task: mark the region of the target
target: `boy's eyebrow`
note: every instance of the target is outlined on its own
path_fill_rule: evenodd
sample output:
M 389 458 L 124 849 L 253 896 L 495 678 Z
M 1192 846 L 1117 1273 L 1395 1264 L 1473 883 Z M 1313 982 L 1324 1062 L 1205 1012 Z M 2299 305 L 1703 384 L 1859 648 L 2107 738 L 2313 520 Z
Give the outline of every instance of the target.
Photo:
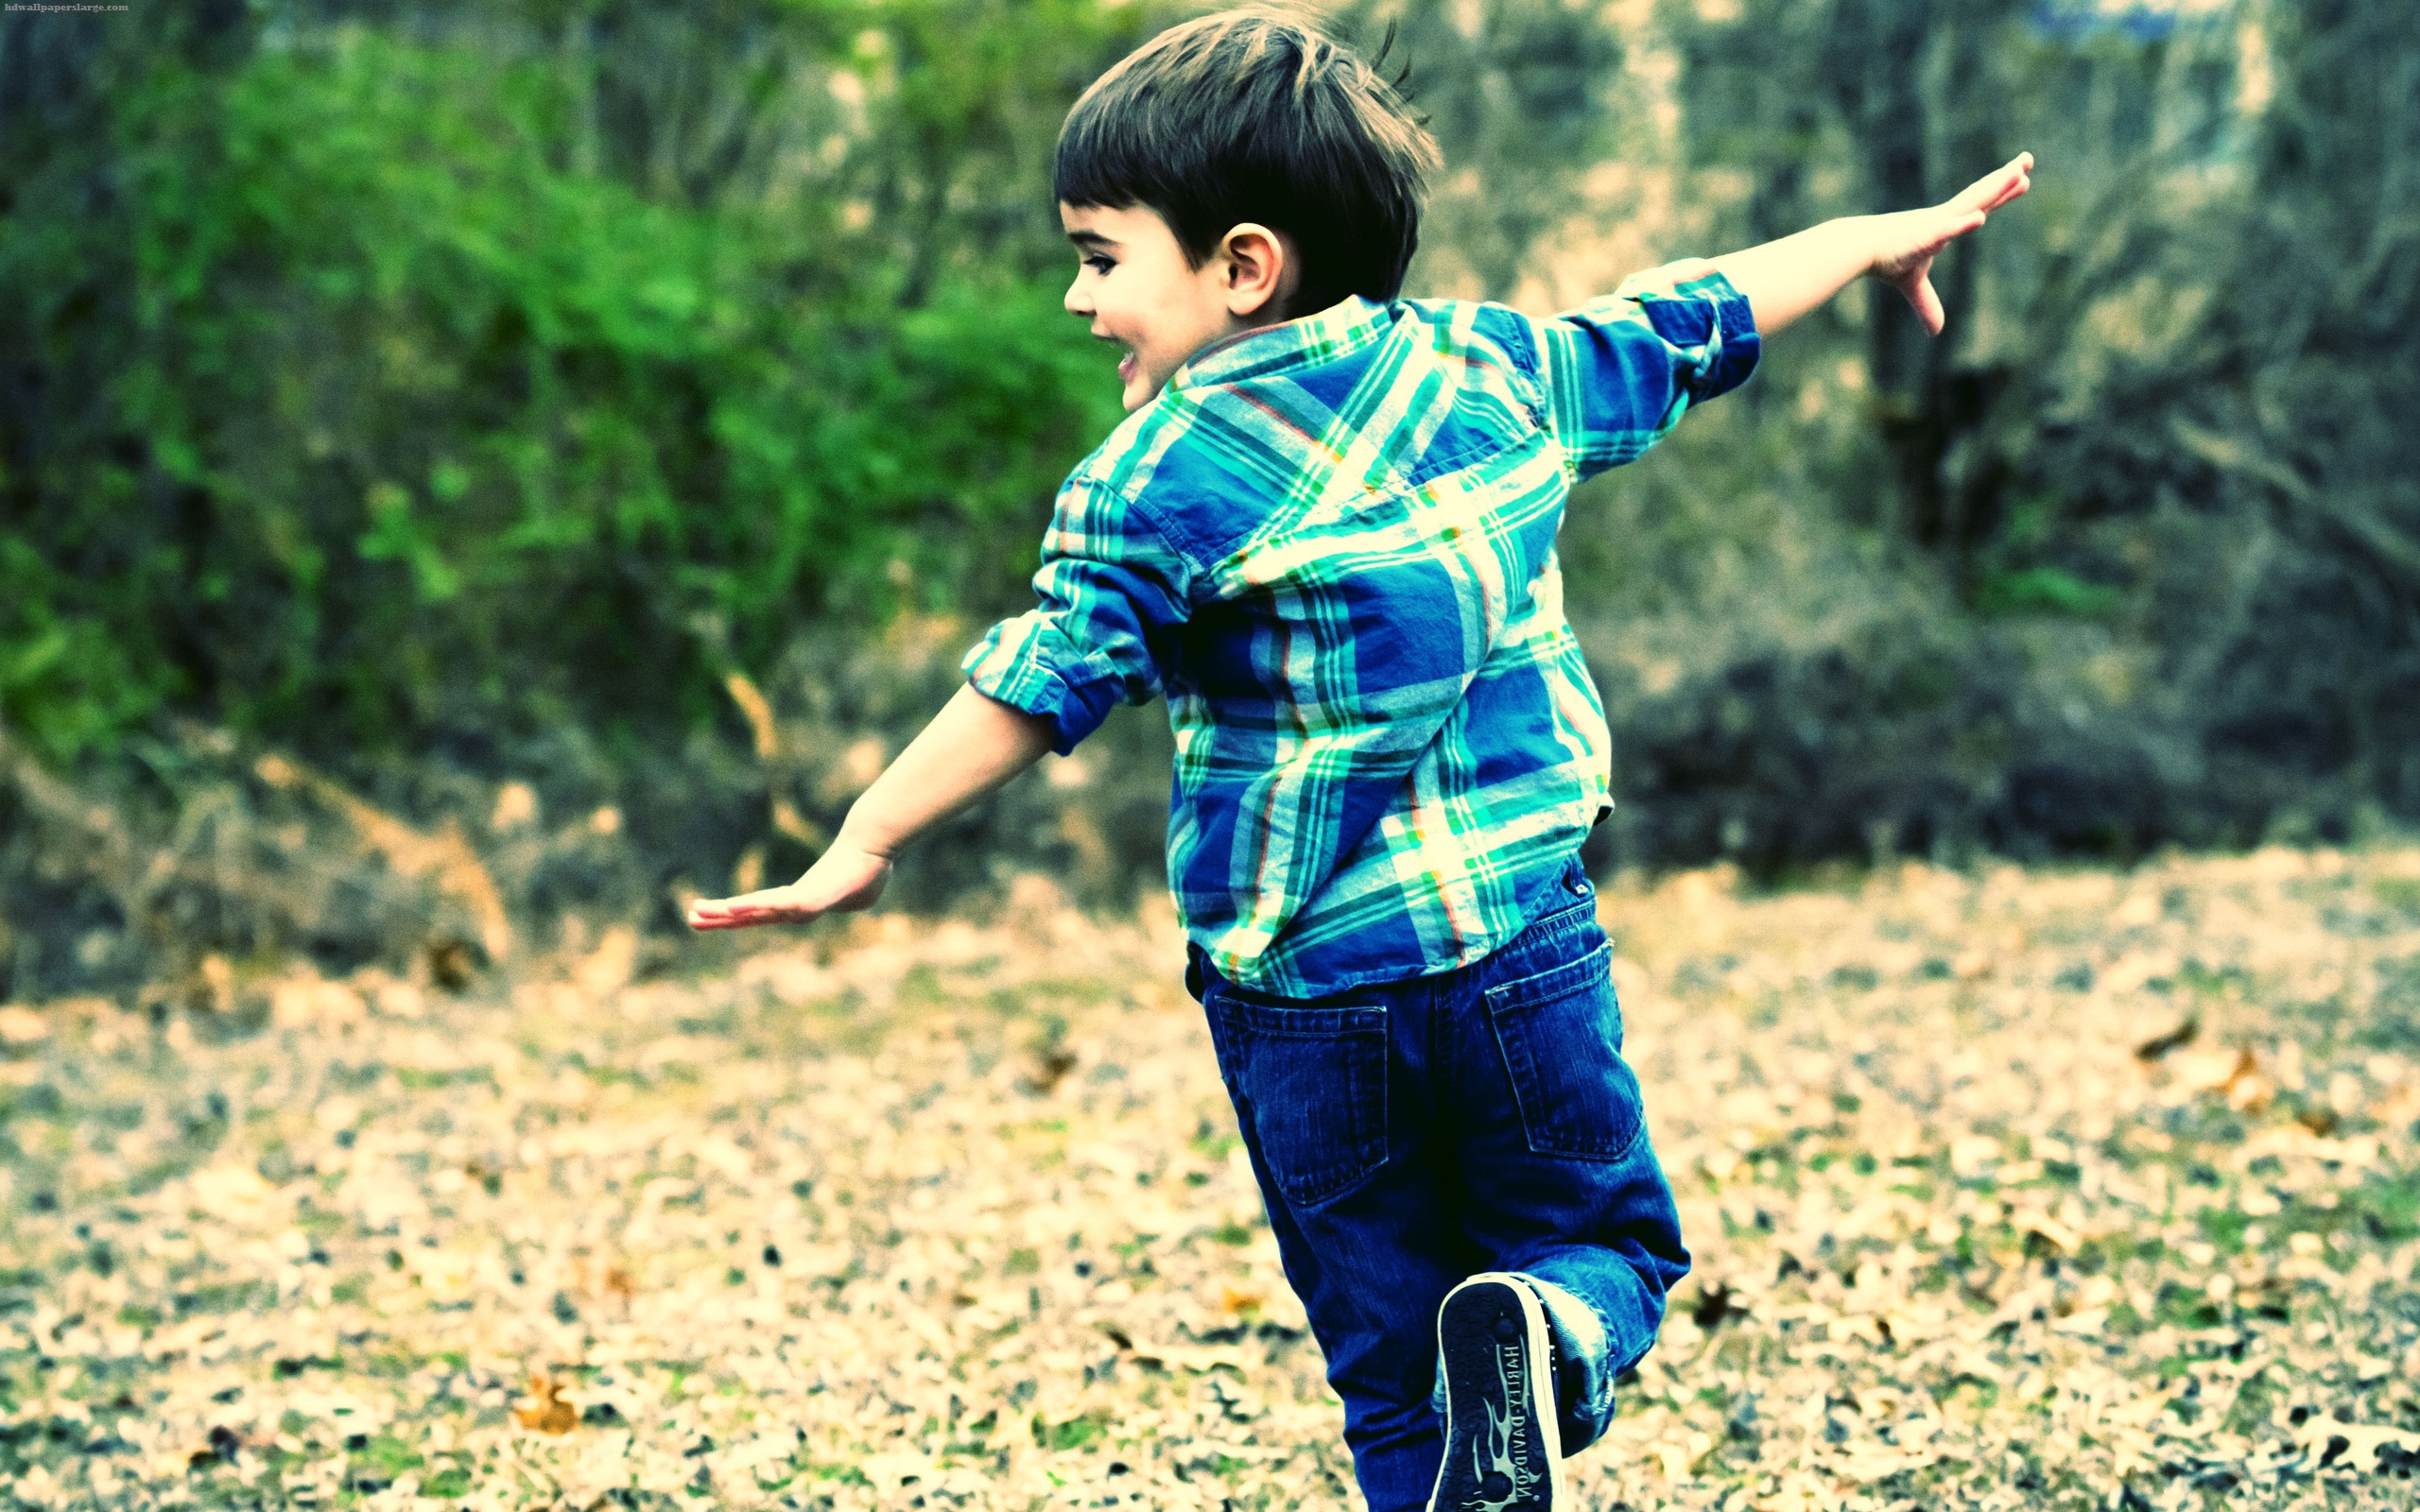
M 1121 244 L 1098 232 L 1086 230 L 1067 232 L 1068 239 L 1080 247 L 1087 249 L 1115 249 Z

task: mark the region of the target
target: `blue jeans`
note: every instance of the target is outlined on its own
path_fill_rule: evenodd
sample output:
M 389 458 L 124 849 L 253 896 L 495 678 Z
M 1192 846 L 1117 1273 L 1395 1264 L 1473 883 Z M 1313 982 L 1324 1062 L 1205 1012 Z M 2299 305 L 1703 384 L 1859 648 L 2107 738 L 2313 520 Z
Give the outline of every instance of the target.
M 1668 1290 L 1688 1269 L 1672 1196 L 1645 1134 L 1638 1082 L 1618 1053 L 1623 1034 L 1592 887 L 1575 859 L 1563 883 L 1567 905 L 1552 909 L 1491 955 L 1456 971 L 1299 1001 L 1270 996 L 1224 981 L 1195 953 L 1189 981 L 1201 1000 L 1288 1280 L 1304 1301 L 1346 1415 L 1346 1436 L 1371 1512 L 1424 1507 L 1442 1462 L 1443 1424 L 1431 1398 L 1437 1382 L 1436 1311 L 1452 1286 L 1478 1271 L 1515 1271 L 1541 1282 L 1554 1328 L 1562 1441 L 1567 1454 L 1598 1438 L 1614 1414 L 1613 1382 L 1652 1345 Z

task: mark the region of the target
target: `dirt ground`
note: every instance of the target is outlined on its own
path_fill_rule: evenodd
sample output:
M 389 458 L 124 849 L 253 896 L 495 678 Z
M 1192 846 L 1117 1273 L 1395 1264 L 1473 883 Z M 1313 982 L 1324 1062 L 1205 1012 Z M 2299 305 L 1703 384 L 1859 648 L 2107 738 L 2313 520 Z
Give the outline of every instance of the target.
M 1034 882 L 990 925 L 869 919 L 717 967 L 633 981 L 637 941 L 615 930 L 453 996 L 407 979 L 265 977 L 230 986 L 236 1011 L 150 1021 L 93 1002 L 0 1007 L 0 1505 L 60 1506 L 1332 1507 L 1356 1503 L 1335 1403 L 1262 1220 L 1167 919 L 1087 920 Z M 1740 1509 L 2412 1505 L 2420 1456 L 2420 849 L 2161 860 L 2128 872 L 1896 868 L 1755 895 L 1719 870 L 1607 888 L 1631 1052 L 1698 1261 L 1608 1439 L 1573 1462 L 1581 1505 Z

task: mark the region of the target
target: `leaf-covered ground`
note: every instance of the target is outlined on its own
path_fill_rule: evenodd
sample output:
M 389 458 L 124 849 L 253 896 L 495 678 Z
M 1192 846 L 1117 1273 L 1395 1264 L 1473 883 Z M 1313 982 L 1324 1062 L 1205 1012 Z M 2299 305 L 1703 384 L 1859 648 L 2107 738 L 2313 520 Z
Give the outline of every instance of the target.
M 262 984 L 256 1008 L 157 1023 L 88 1003 L 0 1009 L 7 1161 L 0 1207 L 0 1501 L 31 1505 L 1335 1507 L 1351 1500 L 1338 1411 L 1276 1263 L 1166 920 L 1098 924 L 1033 898 L 992 927 L 869 919 L 701 978 L 635 981 L 627 933 L 454 998 L 406 981 Z M 1773 896 L 1745 896 L 1720 871 L 1607 891 L 1632 1050 L 1699 1261 L 1609 1439 L 1574 1462 L 1582 1505 L 1714 1508 L 2411 1505 L 2419 1433 L 2420 850 L 2168 860 L 2128 873 L 1901 868 Z

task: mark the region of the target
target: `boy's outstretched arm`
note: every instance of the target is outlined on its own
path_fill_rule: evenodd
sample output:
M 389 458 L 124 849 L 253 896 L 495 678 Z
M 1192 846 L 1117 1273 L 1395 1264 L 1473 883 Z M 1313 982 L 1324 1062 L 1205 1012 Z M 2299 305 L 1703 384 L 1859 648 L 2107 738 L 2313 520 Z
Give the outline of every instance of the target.
M 1901 213 L 1837 219 L 1781 239 L 1714 259 L 1713 264 L 1750 302 L 1758 335 L 1769 335 L 1829 301 L 1856 278 L 1870 274 L 1899 289 L 1932 335 L 1941 333 L 1946 317 L 1928 277 L 1933 259 L 1950 242 L 1983 225 L 1988 214 L 2029 191 L 2032 155 L 2026 152 L 1943 204 Z
M 697 902 L 688 912 L 690 926 L 702 930 L 808 921 L 827 912 L 861 910 L 876 902 L 890 875 L 892 856 L 910 839 L 1032 765 L 1051 746 L 1052 722 L 993 699 L 970 687 L 963 687 L 854 804 L 831 846 L 796 883 L 732 898 Z

